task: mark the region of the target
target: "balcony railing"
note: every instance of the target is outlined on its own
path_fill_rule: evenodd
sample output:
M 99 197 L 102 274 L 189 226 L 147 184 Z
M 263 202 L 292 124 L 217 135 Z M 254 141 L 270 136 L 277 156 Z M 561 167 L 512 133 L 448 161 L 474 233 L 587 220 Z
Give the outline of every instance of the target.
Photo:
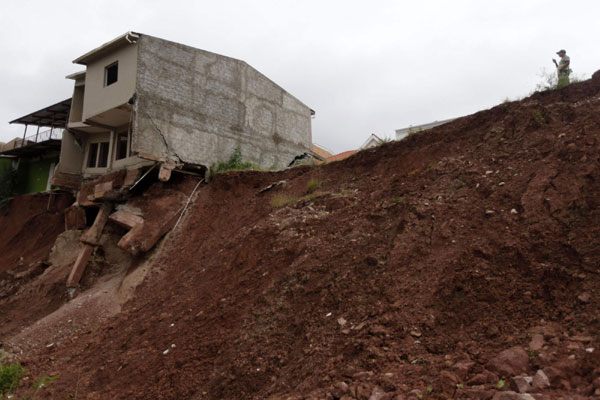
M 13 148 L 18 148 L 23 147 L 37 143 L 39 143 L 50 140 L 62 140 L 63 128 L 53 128 L 42 131 L 30 136 L 28 136 L 23 139 L 15 140 Z

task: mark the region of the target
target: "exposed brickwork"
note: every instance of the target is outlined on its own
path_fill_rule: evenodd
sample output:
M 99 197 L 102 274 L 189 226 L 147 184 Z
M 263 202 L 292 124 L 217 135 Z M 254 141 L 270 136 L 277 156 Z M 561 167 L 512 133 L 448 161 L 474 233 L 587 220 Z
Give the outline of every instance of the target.
M 240 146 L 244 159 L 265 168 L 281 168 L 286 166 L 298 155 L 310 150 L 312 141 L 311 132 L 311 113 L 310 109 L 245 62 L 145 35 L 139 41 L 135 132 L 133 136 L 133 150 L 161 157 L 209 166 L 230 156 L 236 146 Z

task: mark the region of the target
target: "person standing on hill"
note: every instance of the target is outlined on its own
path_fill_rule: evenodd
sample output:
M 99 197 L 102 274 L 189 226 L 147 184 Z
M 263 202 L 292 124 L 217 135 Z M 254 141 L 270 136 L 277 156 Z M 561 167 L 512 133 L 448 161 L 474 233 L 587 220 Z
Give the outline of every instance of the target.
M 560 56 L 560 60 L 558 63 L 554 58 L 553 61 L 557 69 L 558 80 L 557 87 L 559 89 L 566 86 L 570 84 L 569 76 L 571 72 L 570 65 L 570 58 L 566 55 L 566 51 L 563 49 L 555 53 Z

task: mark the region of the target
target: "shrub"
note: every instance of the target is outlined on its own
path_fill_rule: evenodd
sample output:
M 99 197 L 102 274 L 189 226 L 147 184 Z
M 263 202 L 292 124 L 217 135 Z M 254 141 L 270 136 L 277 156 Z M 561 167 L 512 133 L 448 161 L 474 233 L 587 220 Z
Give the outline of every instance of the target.
M 0 367 L 0 396 L 11 392 L 15 389 L 21 378 L 26 372 L 25 368 L 21 366 L 18 362 L 10 364 L 5 364 Z
M 312 179 L 307 183 L 306 192 L 308 193 L 312 193 L 319 189 L 322 183 L 318 180 L 316 179 Z
M 237 146 L 234 150 L 228 161 L 224 162 L 220 162 L 215 166 L 211 166 L 211 175 L 227 171 L 234 170 L 254 170 L 258 169 L 255 165 L 249 162 L 244 162 L 242 158 L 242 154 L 240 146 Z
M 535 91 L 540 91 L 540 92 L 557 89 L 559 88 L 558 76 L 556 70 L 549 71 L 544 67 L 538 75 L 542 81 L 536 84 Z M 585 76 L 571 73 L 569 77 L 570 83 L 574 83 L 579 82 L 585 79 Z

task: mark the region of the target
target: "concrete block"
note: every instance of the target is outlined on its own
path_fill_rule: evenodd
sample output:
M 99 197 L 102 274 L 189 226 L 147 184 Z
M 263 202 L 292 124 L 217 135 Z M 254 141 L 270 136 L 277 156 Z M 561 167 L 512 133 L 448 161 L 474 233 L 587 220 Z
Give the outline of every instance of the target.
M 94 189 L 94 193 L 106 192 L 111 190 L 114 188 L 113 181 L 109 181 L 107 182 L 102 182 L 95 185 Z
M 86 228 L 86 216 L 85 211 L 82 207 L 76 206 L 72 206 L 65 210 L 65 231 L 71 230 L 82 229 Z
M 109 216 L 109 220 L 119 225 L 129 229 L 132 229 L 139 225 L 141 225 L 144 223 L 144 219 L 142 217 L 124 210 L 119 210 Z

